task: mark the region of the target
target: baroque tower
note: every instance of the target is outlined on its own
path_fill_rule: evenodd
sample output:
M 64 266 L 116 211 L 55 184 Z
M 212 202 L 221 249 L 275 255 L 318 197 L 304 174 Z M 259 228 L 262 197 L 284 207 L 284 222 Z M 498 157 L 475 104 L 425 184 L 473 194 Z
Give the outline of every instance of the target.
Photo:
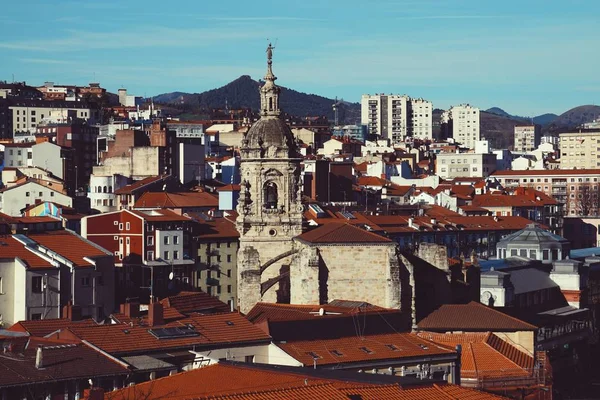
M 244 138 L 240 149 L 241 193 L 237 210 L 239 215 L 236 223 L 240 236 L 240 247 L 238 253 L 238 304 L 240 311 L 247 313 L 258 301 L 273 302 L 289 302 L 290 295 L 289 278 L 292 257 L 297 251 L 292 239 L 302 233 L 302 188 L 300 182 L 300 165 L 301 159 L 298 155 L 296 142 L 290 129 L 280 116 L 279 99 L 280 89 L 275 83 L 276 78 L 272 71 L 272 57 L 274 48 L 270 43 L 267 49 L 267 71 L 264 85 L 259 89 L 261 101 L 260 119 L 250 128 Z

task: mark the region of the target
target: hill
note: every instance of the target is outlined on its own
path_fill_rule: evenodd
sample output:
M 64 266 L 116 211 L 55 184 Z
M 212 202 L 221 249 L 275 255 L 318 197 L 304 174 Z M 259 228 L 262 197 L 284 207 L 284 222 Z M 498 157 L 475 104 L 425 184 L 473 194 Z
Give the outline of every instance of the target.
M 508 118 L 513 120 L 517 120 L 525 122 L 533 122 L 534 124 L 538 124 L 543 126 L 548 124 L 558 117 L 556 114 L 548 113 L 540 115 L 533 117 L 527 117 L 512 115 L 508 113 L 502 109 L 498 107 L 493 107 L 491 108 L 485 111 L 485 112 Z
M 600 118 L 600 106 L 592 105 L 583 105 L 571 109 L 560 115 L 549 124 L 548 129 L 549 132 L 558 132 L 576 128 L 584 123 L 591 122 L 596 119 Z
M 155 102 L 169 105 L 174 108 L 183 110 L 187 113 L 198 114 L 204 114 L 208 111 L 215 108 L 224 108 L 226 103 L 231 109 L 248 108 L 258 112 L 260 105 L 260 100 L 258 90 L 262 82 L 254 80 L 249 75 L 244 75 L 221 87 L 200 93 L 175 92 L 162 94 L 154 97 Z M 281 87 L 281 109 L 290 114 L 301 117 L 310 116 L 326 116 L 331 120 L 335 119 L 332 107 L 336 100 L 313 94 L 302 93 L 292 89 Z M 360 121 L 360 104 L 344 102 L 339 109 L 339 118 L 342 123 L 354 123 Z

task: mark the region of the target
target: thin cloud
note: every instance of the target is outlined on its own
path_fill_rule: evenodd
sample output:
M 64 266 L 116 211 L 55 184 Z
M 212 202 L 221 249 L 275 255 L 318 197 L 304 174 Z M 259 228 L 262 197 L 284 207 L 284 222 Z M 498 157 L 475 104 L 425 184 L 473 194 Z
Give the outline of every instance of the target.
M 279 16 L 250 17 L 232 17 L 210 16 L 196 18 L 199 20 L 224 21 L 235 22 L 249 22 L 272 21 L 324 21 L 324 19 L 312 18 L 299 17 Z
M 399 16 L 395 19 L 402 20 L 441 20 L 446 19 L 450 20 L 455 19 L 492 19 L 507 18 L 510 16 L 502 15 L 425 15 L 421 16 Z
M 27 63 L 44 64 L 69 64 L 69 62 L 64 60 L 49 59 L 33 58 L 19 58 L 19 61 Z

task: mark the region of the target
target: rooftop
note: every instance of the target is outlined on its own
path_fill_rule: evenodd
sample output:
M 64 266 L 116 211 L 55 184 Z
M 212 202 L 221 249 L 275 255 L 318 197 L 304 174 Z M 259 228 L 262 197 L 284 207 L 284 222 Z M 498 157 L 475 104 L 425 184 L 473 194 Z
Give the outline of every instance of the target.
M 331 222 L 323 225 L 312 230 L 299 235 L 297 239 L 304 242 L 316 244 L 356 243 L 383 244 L 389 244 L 393 242 L 389 239 L 384 237 L 344 222 Z
M 136 192 L 151 184 L 167 179 L 170 175 L 160 175 L 148 177 L 125 186 L 116 190 L 115 189 L 115 194 L 119 195 L 120 194 L 131 194 Z
M 176 193 L 158 192 L 145 192 L 136 202 L 134 206 L 136 208 L 211 208 L 218 207 L 218 197 L 212 194 L 205 192 L 180 192 Z
M 204 292 L 180 292 L 179 294 L 162 299 L 160 302 L 166 308 L 175 308 L 178 312 L 187 314 L 192 312 L 205 313 L 226 312 L 230 311 L 230 307 L 226 304 L 222 302 L 217 298 L 210 295 Z
M 445 304 L 420 321 L 417 325 L 419 330 L 426 330 L 438 332 L 458 331 L 469 332 L 482 332 L 533 331 L 537 330 L 537 327 L 477 302 L 473 301 L 467 304 Z

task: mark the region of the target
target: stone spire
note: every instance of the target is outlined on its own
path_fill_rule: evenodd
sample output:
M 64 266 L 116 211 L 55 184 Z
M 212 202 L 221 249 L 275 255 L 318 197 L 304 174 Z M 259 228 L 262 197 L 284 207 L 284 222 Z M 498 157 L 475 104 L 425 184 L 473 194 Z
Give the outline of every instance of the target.
M 272 57 L 274 48 L 270 42 L 266 50 L 267 56 L 267 72 L 264 78 L 265 84 L 260 88 L 261 102 L 261 116 L 267 116 L 278 117 L 280 113 L 279 104 L 279 98 L 280 88 L 275 83 L 276 77 L 272 71 Z

